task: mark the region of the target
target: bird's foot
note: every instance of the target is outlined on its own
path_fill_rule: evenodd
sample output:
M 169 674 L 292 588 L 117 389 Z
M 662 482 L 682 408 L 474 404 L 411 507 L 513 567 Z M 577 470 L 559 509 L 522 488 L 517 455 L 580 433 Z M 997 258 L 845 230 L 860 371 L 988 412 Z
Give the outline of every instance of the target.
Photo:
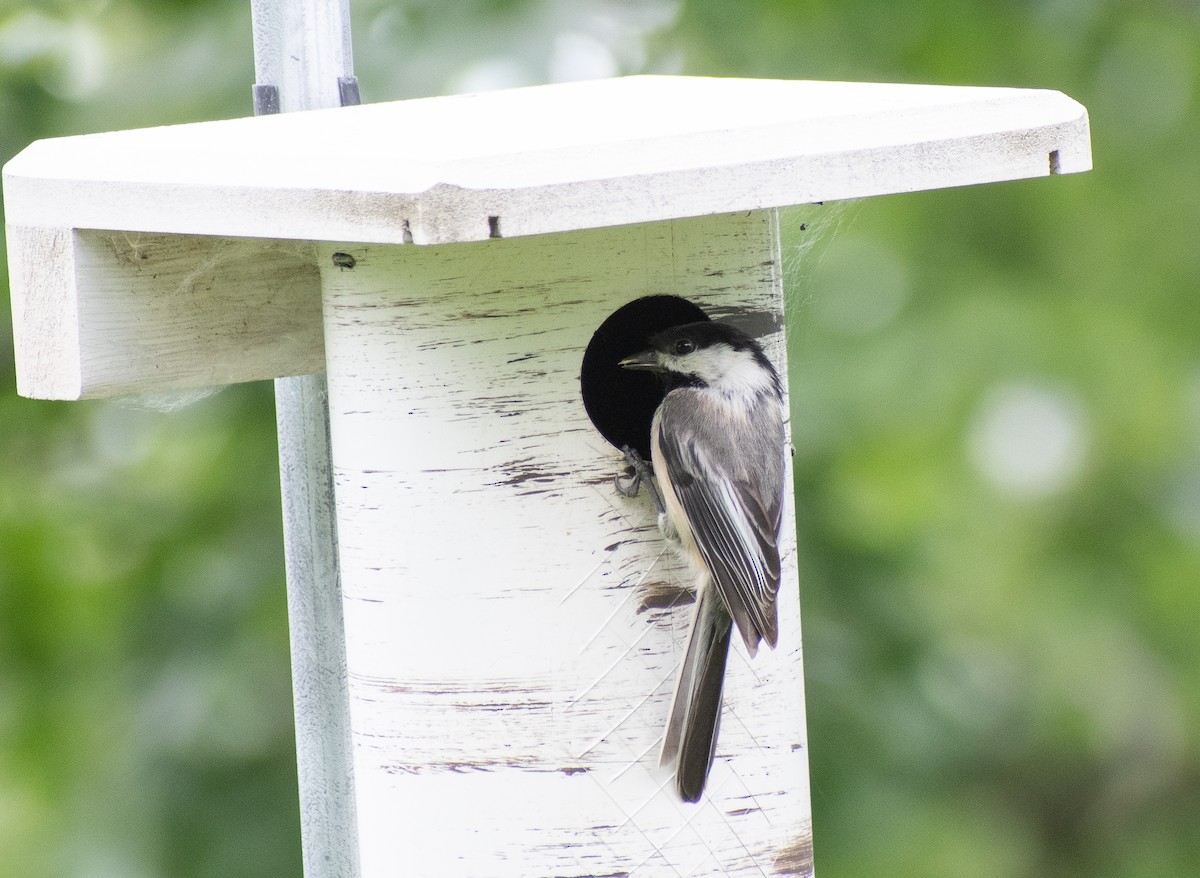
M 614 475 L 614 486 L 619 494 L 629 498 L 637 497 L 643 481 L 649 481 L 649 469 L 637 451 L 630 446 L 625 446 L 623 450 L 628 466 L 624 473 Z
M 651 466 L 647 464 L 636 449 L 627 445 L 622 449 L 629 467 L 625 474 L 618 474 L 614 476 L 614 485 L 618 493 L 623 496 L 631 498 L 637 496 L 643 482 L 655 505 L 656 510 L 660 517 L 665 514 L 665 508 L 660 494 L 654 481 Z

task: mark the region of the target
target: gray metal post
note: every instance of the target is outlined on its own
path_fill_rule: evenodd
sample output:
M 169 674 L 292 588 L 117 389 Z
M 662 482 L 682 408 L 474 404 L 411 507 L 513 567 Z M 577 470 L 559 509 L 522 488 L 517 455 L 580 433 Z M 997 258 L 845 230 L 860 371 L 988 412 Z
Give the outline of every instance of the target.
M 283 515 L 304 873 L 307 878 L 357 878 L 359 866 L 343 621 L 339 581 L 326 386 L 323 374 L 276 379 L 275 385 Z M 255 112 L 277 112 L 334 107 L 357 99 L 357 86 L 353 77 L 348 0 L 252 0 L 255 64 Z

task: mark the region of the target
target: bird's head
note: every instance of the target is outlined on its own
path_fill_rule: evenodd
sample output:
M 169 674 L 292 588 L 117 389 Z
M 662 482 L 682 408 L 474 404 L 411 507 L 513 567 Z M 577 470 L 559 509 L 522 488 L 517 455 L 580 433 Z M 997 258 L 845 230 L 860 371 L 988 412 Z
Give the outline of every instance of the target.
M 658 373 L 672 386 L 687 386 L 711 388 L 729 394 L 743 393 L 756 396 L 763 393 L 780 393 L 780 384 L 776 372 L 756 341 L 736 328 L 719 322 L 704 321 L 670 328 L 651 337 L 649 348 L 620 360 L 621 367 Z

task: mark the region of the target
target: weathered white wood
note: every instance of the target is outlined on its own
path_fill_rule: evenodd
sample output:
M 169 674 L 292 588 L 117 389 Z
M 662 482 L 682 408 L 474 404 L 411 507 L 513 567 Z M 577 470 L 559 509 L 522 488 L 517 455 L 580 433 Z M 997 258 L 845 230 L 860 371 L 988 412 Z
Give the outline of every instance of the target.
M 118 265 L 111 283 L 79 269 L 75 246 L 63 248 L 73 229 L 127 230 L 129 240 L 151 239 L 150 233 L 430 244 L 520 236 L 1079 171 L 1090 167 L 1088 120 L 1083 107 L 1058 92 L 1010 89 L 653 77 L 618 79 L 40 141 L 9 162 L 4 168 L 4 194 L 14 269 L 12 288 L 21 393 L 54 399 L 167 390 L 226 375 L 230 381 L 261 377 L 267 362 L 278 376 L 313 372 L 317 337 L 311 304 L 273 324 L 277 314 L 245 308 L 192 314 L 191 346 L 178 333 L 154 361 L 141 349 L 124 358 L 129 329 L 107 320 L 88 325 L 88 344 L 115 352 L 101 376 L 86 369 L 93 354 L 70 324 L 82 314 L 109 314 L 111 301 L 89 302 L 98 291 L 111 298 L 131 273 Z M 243 338 L 272 348 L 264 354 L 247 344 L 214 350 L 209 343 L 241 318 L 252 331 Z M 206 266 L 207 250 L 192 266 L 178 266 L 180 279 Z M 27 337 L 51 326 L 65 330 L 48 339 Z M 342 56 L 333 48 L 322 56 L 325 71 Z M 236 297 L 241 278 L 227 273 L 229 295 Z M 284 26 L 260 15 L 258 32 Z M 85 267 L 102 271 L 112 264 L 93 259 Z M 247 264 L 248 278 L 266 275 Z
M 320 363 L 305 372 L 322 373 L 277 378 L 275 383 L 296 741 L 304 874 L 308 878 L 358 878 L 359 868 L 345 649 L 337 555 L 337 541 L 322 337 Z M 348 0 L 252 0 L 256 85 L 275 87 L 282 112 L 338 106 L 338 78 L 353 75 Z
M 686 575 L 665 548 L 647 498 L 621 498 L 611 485 L 622 459 L 589 422 L 580 397 L 580 360 L 593 332 L 619 305 L 645 294 L 683 294 L 716 316 L 735 316 L 749 326 L 774 328 L 763 340 L 785 376 L 777 230 L 773 211 L 441 247 L 322 245 L 326 343 L 363 875 L 518 876 L 809 874 L 810 828 L 793 509 L 784 511 L 780 645 L 750 661 L 738 642 L 730 663 L 718 754 L 705 798 L 697 806 L 680 803 L 656 758 L 691 607 L 662 610 L 642 606 Z
M 91 228 L 302 239 L 434 244 L 519 236 L 1083 171 L 1091 164 L 1086 110 L 1059 92 L 1017 89 L 666 77 L 634 77 L 301 113 L 38 141 L 9 162 L 3 171 L 8 222 L 26 226 Z
M 325 369 L 320 321 L 320 278 L 309 245 L 291 242 L 83 230 L 51 230 L 10 226 L 6 234 L 15 294 L 12 301 L 19 392 L 30 397 L 69 399 L 220 385 Z
M 9 226 L 7 230 L 7 250 L 10 279 L 14 350 L 18 393 L 27 396 L 55 399 L 75 399 L 83 395 L 82 352 L 80 345 L 78 294 L 75 278 L 74 233 L 68 229 L 31 229 Z

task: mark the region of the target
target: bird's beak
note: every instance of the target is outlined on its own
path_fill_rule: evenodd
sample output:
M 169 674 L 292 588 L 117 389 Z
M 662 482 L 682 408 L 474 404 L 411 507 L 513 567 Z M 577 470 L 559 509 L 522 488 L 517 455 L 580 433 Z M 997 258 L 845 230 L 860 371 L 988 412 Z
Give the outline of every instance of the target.
M 661 370 L 657 352 L 651 349 L 634 354 L 621 360 L 618 365 L 624 368 L 638 370 L 649 370 L 656 371 Z

